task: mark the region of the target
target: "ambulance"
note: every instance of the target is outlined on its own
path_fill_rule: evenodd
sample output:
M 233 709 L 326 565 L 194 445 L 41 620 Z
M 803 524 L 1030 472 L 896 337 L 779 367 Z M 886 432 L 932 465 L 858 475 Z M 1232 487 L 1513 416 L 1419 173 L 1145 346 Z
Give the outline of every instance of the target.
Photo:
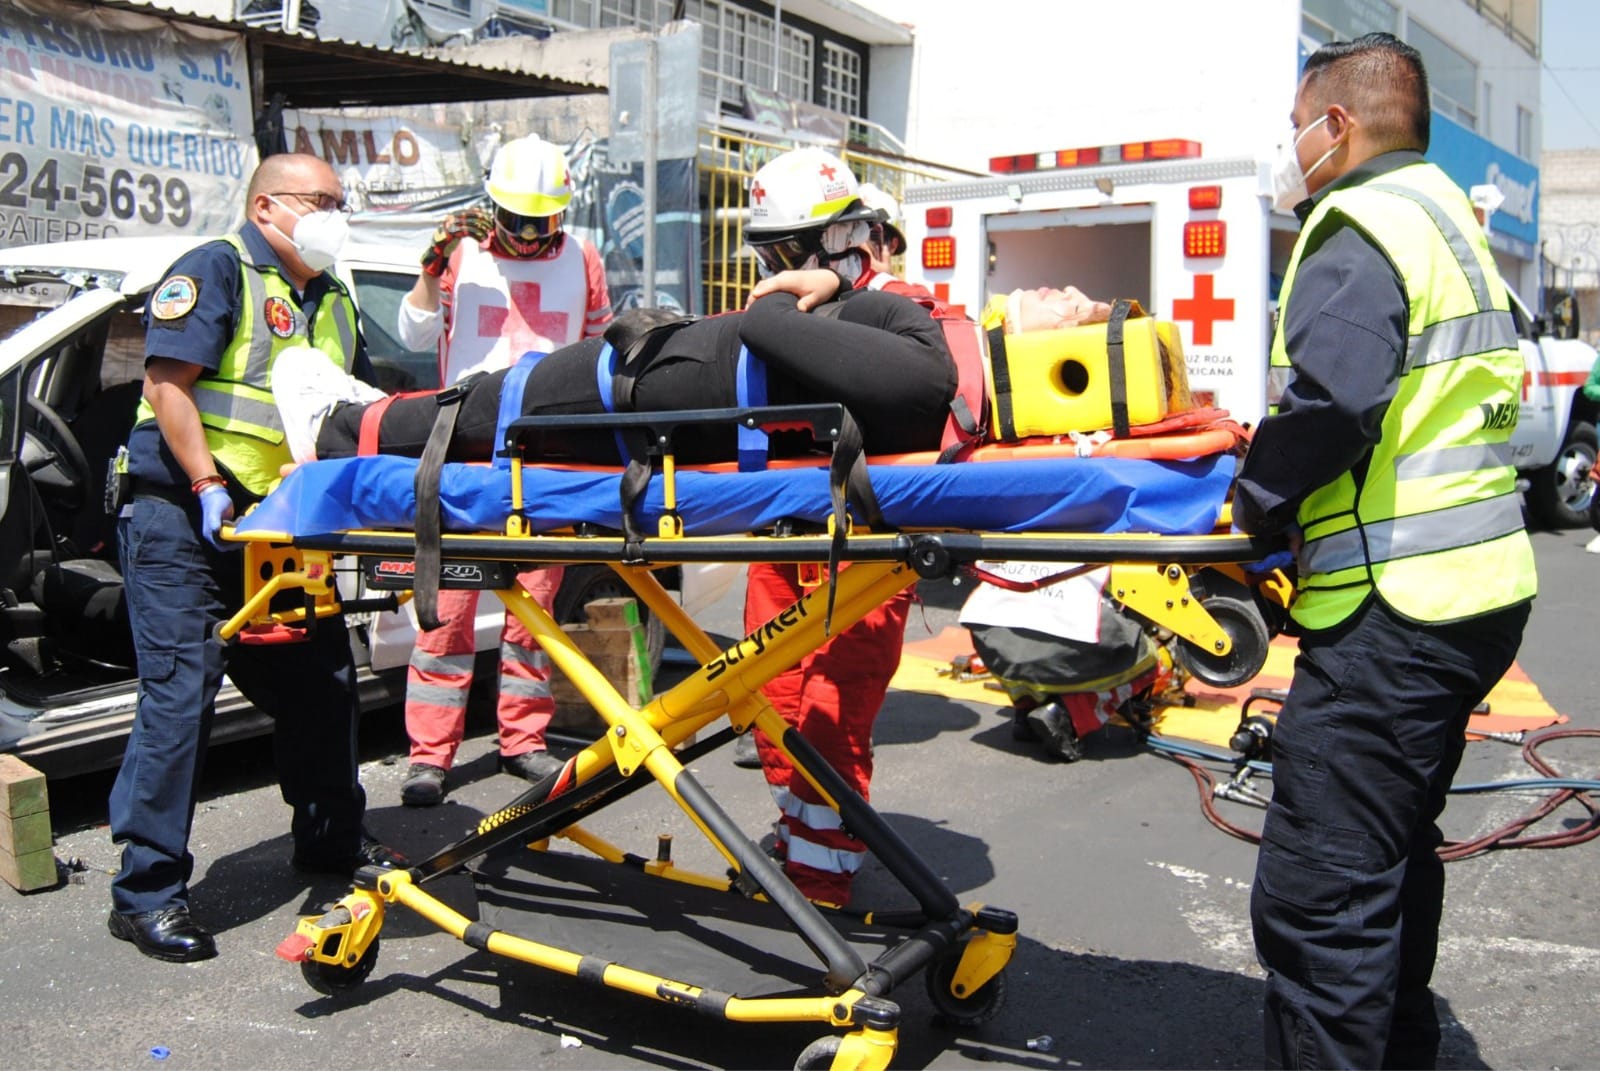
M 1147 313 L 1178 326 L 1195 403 L 1227 409 L 1235 419 L 1252 426 L 1267 412 L 1266 376 L 1278 290 L 1300 227 L 1296 217 L 1272 209 L 1271 159 L 1206 157 L 1199 140 L 1167 139 L 1052 150 L 991 158 L 987 177 L 908 186 L 903 192 L 907 252 L 905 274 L 975 316 L 991 297 L 1023 288 L 1072 285 L 1095 299 L 1134 298 Z M 1586 525 L 1595 487 L 1588 474 L 1596 459 L 1596 408 L 1579 390 L 1596 359 L 1595 350 L 1575 338 L 1577 325 L 1569 320 L 1559 338 L 1513 294 L 1513 308 L 1527 371 L 1512 446 L 1521 485 L 1534 518 L 1554 528 Z

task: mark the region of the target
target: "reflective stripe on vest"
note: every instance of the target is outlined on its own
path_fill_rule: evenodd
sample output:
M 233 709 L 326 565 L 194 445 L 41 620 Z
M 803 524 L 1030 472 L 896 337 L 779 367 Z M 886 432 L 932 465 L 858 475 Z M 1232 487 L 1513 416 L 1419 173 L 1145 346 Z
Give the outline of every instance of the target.
M 1510 457 L 1508 409 L 1514 413 L 1520 394 L 1522 363 L 1505 295 L 1483 237 L 1460 190 L 1431 164 L 1412 164 L 1371 183 L 1330 192 L 1309 216 L 1285 277 L 1280 304 L 1287 311 L 1306 242 L 1332 216 L 1347 219 L 1384 252 L 1398 272 L 1410 302 L 1407 345 L 1394 398 L 1384 416 L 1381 438 L 1362 465 L 1308 495 L 1297 516 L 1306 537 L 1300 560 L 1302 583 L 1292 616 L 1308 629 L 1330 628 L 1347 618 L 1375 589 L 1388 607 L 1413 621 L 1442 622 L 1471 617 L 1528 599 L 1535 590 L 1531 545 L 1526 540 Z M 1274 339 L 1272 361 L 1278 375 L 1290 370 L 1281 317 Z

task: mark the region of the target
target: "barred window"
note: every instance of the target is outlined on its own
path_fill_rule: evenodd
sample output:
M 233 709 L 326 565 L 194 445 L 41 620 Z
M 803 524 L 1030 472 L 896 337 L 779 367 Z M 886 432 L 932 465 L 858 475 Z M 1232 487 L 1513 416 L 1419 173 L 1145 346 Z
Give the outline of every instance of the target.
M 854 116 L 861 116 L 861 57 L 858 52 L 831 42 L 824 42 L 822 93 L 821 104 L 828 108 Z

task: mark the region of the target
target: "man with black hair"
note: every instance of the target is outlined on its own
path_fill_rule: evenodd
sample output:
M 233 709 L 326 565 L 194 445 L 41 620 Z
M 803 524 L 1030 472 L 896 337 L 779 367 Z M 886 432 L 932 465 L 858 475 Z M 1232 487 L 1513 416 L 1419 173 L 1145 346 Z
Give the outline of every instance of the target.
M 1418 52 L 1385 33 L 1321 47 L 1305 63 L 1291 115 L 1296 135 L 1277 169 L 1278 204 L 1299 214 L 1304 226 L 1285 275 L 1271 360 L 1279 410 L 1260 424 L 1237 484 L 1234 520 L 1245 533 L 1284 535 L 1298 557 L 1299 595 L 1291 611 L 1302 635 L 1293 681 L 1274 733 L 1274 794 L 1264 825 L 1251 906 L 1257 954 L 1268 973 L 1264 1020 L 1267 1067 L 1432 1067 L 1441 1035 L 1430 989 L 1445 887 L 1437 822 L 1463 752 L 1466 718 L 1513 661 L 1536 589 L 1533 553 L 1524 529 L 1509 448 L 1523 371 L 1504 289 L 1465 192 L 1421 156 L 1428 146 L 1429 92 Z

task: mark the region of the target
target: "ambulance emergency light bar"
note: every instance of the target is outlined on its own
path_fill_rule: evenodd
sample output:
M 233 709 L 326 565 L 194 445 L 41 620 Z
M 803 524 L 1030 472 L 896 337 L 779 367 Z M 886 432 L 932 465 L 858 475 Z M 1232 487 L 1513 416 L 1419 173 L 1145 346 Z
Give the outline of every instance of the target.
M 995 157 L 990 159 L 989 167 L 992 172 L 1004 174 L 1136 162 L 1198 158 L 1202 152 L 1200 142 L 1184 139 L 1165 139 Z

